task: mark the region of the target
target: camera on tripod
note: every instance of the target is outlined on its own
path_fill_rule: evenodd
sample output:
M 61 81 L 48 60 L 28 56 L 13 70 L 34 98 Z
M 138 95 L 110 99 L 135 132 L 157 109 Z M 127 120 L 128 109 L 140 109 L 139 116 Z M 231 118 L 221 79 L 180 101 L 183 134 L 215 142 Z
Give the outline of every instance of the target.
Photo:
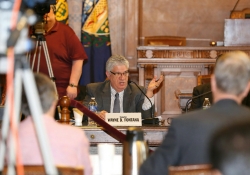
M 50 12 L 50 5 L 54 5 L 56 4 L 56 0 L 45 0 L 45 2 L 41 3 L 37 3 L 34 7 L 33 9 L 36 14 L 38 18 L 38 20 L 36 24 L 32 27 L 32 35 L 35 34 L 35 35 L 38 34 L 43 34 L 45 33 L 44 26 L 45 22 L 46 24 L 46 20 L 44 20 L 44 15 Z

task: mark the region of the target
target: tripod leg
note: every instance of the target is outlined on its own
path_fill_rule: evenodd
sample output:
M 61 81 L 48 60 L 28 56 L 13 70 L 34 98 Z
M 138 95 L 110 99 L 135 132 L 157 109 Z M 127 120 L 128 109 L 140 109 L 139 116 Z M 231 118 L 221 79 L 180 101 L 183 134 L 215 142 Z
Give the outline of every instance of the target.
M 20 119 L 21 111 L 21 106 L 22 90 L 22 71 L 19 69 L 18 68 L 15 72 L 15 87 L 19 87 L 20 88 L 15 88 L 14 90 L 15 94 L 14 99 L 15 114 L 14 115 L 17 128 L 18 127 Z
M 27 52 L 26 57 L 28 62 L 30 63 L 30 61 L 31 53 L 29 52 Z
M 1 133 L 0 150 L 0 171 L 2 171 L 4 167 L 4 161 L 6 153 L 7 144 L 9 131 L 10 129 L 10 99 L 7 97 L 9 97 L 10 89 L 8 89 L 6 94 L 7 94 L 5 106 L 3 115 L 3 119 L 1 129 Z M 7 58 L 5 59 L 1 58 L 0 61 L 0 66 L 2 66 L 1 69 L 1 73 L 6 73 L 7 71 L 7 69 L 5 69 L 8 62 Z
M 49 54 L 47 46 L 46 41 L 42 41 L 43 49 L 44 47 L 44 52 L 45 56 L 48 69 L 49 75 L 54 84 L 55 90 L 58 98 L 58 93 L 56 88 L 55 79 L 53 72 L 52 66 L 51 63 L 49 56 Z
M 1 131 L 1 135 L 0 150 L 0 171 L 2 171 L 4 166 L 4 160 L 6 151 L 6 147 L 8 135 L 10 119 L 8 116 L 9 116 L 9 101 L 7 97 L 6 102 L 6 104 L 4 110 L 2 125 Z
M 45 56 L 48 69 L 49 74 L 51 78 L 54 78 L 53 71 L 51 70 L 53 70 L 51 65 L 51 61 L 50 61 L 48 49 L 46 43 L 46 41 L 42 41 L 43 49 L 44 47 L 44 52 Z
M 37 41 L 36 43 L 35 52 L 34 53 L 32 62 L 31 67 L 32 71 L 34 69 L 34 65 L 36 57 L 38 46 L 40 46 L 40 41 Z
M 41 54 L 41 50 L 42 46 L 40 44 L 39 46 L 39 51 L 38 56 L 37 69 L 37 74 L 39 72 L 40 66 L 40 62 Z
M 20 119 L 20 112 L 21 100 L 22 86 L 22 81 L 21 76 L 22 78 L 22 74 L 21 70 L 17 69 L 15 72 L 14 86 L 16 87 L 14 90 L 14 106 L 13 110 L 14 114 L 13 122 L 17 130 L 18 126 Z M 20 149 L 18 146 L 18 142 L 17 144 L 18 139 L 13 139 L 15 138 L 14 134 L 18 137 L 18 133 L 13 133 L 11 132 L 12 137 L 10 137 L 10 144 L 9 157 L 8 170 L 8 174 L 12 175 L 14 171 L 15 173 L 14 167 L 15 169 L 15 165 L 20 164 L 18 165 L 22 164 L 21 160 L 19 159 L 21 155 L 20 153 Z
M 6 109 L 5 107 L 4 116 L 2 127 L 2 140 L 1 144 L 0 155 L 2 156 L 0 159 L 0 170 L 3 170 L 4 166 L 4 158 L 6 154 L 6 151 L 8 151 L 8 169 L 7 174 L 10 175 L 15 174 L 16 156 L 16 150 L 18 149 L 15 137 L 13 131 L 14 130 L 10 130 L 10 105 L 10 100 L 8 97 L 10 96 L 7 96 Z M 15 104 L 13 108 L 12 107 L 14 114 L 13 112 L 14 117 L 12 118 L 14 127 L 17 129 L 18 123 L 18 113 L 20 113 L 20 107 L 17 107 L 17 105 L 21 103 L 17 102 L 18 100 L 14 99 Z M 16 88 L 15 93 L 16 96 L 18 92 L 18 90 L 21 94 L 21 88 Z M 21 79 L 19 77 L 19 81 L 16 81 L 15 84 L 21 83 Z M 8 150 L 6 150 L 7 140 L 8 142 Z M 20 95 L 19 94 L 19 100 L 20 99 Z M 18 98 L 18 97 L 14 96 L 16 98 Z M 9 134 L 8 132 L 9 130 Z

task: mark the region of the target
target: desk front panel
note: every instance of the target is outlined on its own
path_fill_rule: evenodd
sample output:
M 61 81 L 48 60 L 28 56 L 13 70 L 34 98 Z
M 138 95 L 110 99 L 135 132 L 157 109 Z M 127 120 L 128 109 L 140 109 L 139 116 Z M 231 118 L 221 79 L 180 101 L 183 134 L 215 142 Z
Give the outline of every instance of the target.
M 98 144 L 99 143 L 110 143 L 118 145 L 122 145 L 122 143 L 121 143 L 109 135 L 99 127 L 90 127 L 84 126 L 86 127 L 82 127 L 89 141 L 93 146 Z M 148 141 L 150 147 L 151 146 L 159 146 L 164 138 L 164 137 L 167 132 L 168 127 L 164 126 L 160 126 L 158 127 L 141 127 L 144 132 L 144 140 Z M 118 130 L 123 133 L 126 134 L 127 127 L 119 127 Z

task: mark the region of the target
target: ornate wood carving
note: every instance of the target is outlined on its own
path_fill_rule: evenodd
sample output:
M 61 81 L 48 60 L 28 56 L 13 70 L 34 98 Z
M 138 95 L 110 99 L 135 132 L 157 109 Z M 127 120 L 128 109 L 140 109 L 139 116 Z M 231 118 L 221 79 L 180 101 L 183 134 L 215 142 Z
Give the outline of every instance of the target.
M 143 47 L 138 47 L 138 49 L 137 54 L 138 58 L 149 58 L 147 59 L 157 58 L 198 58 L 196 59 L 203 58 L 216 58 L 217 56 L 227 52 L 229 52 L 233 50 L 241 50 L 244 48 L 242 48 L 234 47 L 229 49 L 225 49 L 225 47 L 207 47 L 196 49 L 195 47 L 190 50 L 190 49 L 188 46 L 187 48 L 181 47 L 180 48 L 174 47 L 159 47 L 141 46 Z M 245 47 L 244 49 L 248 49 L 243 51 L 250 55 L 250 52 L 249 47 Z
M 200 85 L 210 83 L 211 75 L 198 75 L 197 78 L 197 85 Z
M 66 96 L 63 96 L 59 101 L 59 103 L 61 107 L 61 113 L 60 111 L 61 115 L 61 119 L 60 122 L 63 123 L 67 123 L 67 125 L 70 121 L 70 112 L 68 108 L 70 105 L 70 98 Z
M 147 36 L 144 41 L 144 45 L 149 46 L 147 45 L 163 46 L 163 45 L 168 46 L 186 46 L 186 39 L 185 37 L 169 36 Z

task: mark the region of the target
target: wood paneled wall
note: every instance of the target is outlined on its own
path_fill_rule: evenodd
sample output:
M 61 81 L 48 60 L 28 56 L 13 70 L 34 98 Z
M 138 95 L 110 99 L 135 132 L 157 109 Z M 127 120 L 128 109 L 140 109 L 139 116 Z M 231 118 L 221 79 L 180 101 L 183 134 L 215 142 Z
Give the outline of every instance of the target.
M 129 60 L 131 70 L 136 71 L 137 69 L 137 59 L 136 50 L 137 46 L 142 45 L 145 36 L 182 36 L 187 38 L 187 46 L 208 46 L 210 41 L 223 41 L 224 37 L 224 20 L 230 17 L 231 10 L 235 7 L 236 0 L 219 1 L 217 0 L 170 0 L 159 0 L 155 1 L 149 0 L 108 0 L 109 10 L 109 15 L 111 35 L 112 49 L 113 54 L 124 54 Z M 245 8 L 250 8 L 249 0 L 240 0 L 235 10 L 241 10 Z

